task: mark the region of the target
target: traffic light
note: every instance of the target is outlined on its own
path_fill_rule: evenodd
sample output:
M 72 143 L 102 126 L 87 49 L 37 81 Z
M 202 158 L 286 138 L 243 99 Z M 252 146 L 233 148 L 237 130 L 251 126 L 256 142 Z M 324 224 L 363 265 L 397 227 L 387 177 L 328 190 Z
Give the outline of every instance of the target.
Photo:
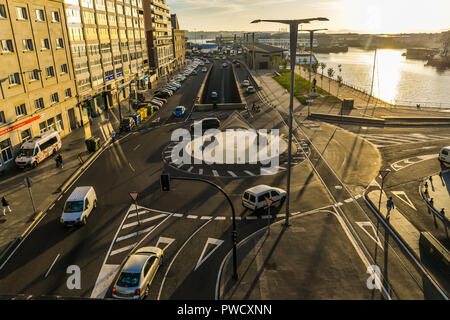
M 170 178 L 169 174 L 161 174 L 160 178 L 161 190 L 162 191 L 170 191 Z

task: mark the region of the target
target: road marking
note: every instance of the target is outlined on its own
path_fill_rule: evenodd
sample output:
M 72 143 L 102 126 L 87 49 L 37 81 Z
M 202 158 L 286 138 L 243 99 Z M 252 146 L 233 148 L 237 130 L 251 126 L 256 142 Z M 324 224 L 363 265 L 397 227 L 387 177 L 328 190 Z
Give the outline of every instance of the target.
M 188 215 L 187 218 L 190 219 L 197 219 L 198 217 L 199 216 L 192 215 Z
M 110 255 L 111 256 L 115 255 L 122 252 L 126 251 L 133 248 L 136 244 L 137 243 L 134 243 L 125 247 L 123 247 L 119 249 L 117 249 L 111 252 Z
M 352 198 L 348 198 L 350 199 L 345 199 L 344 201 L 345 203 L 349 203 L 355 200 Z
M 150 227 L 133 233 L 120 237 L 116 239 L 116 242 L 118 242 L 131 238 L 135 236 L 137 236 L 141 234 L 146 233 L 150 231 L 155 227 L 153 226 Z
M 142 145 L 140 144 L 136 146 L 133 150 L 134 151 L 135 151 Z
M 203 169 L 199 169 L 199 175 L 203 175 Z
M 179 169 L 186 164 L 182 163 L 176 167 Z
M 256 175 L 251 172 L 246 170 L 244 170 L 244 171 L 245 173 L 251 176 L 255 176 Z
M 342 188 L 342 186 L 338 185 L 337 186 L 336 184 L 335 189 L 341 190 Z
M 167 216 L 167 214 L 161 214 L 156 216 L 142 220 L 139 222 L 142 224 L 153 220 L 160 219 Z M 140 223 L 137 221 L 132 223 L 131 223 L 124 225 L 123 225 L 122 229 L 125 229 L 134 226 L 138 225 Z
M 210 216 L 201 216 L 200 219 L 203 220 L 210 220 L 214 217 Z
M 172 216 L 180 218 L 184 216 L 183 214 L 177 214 L 179 213 L 175 214 Z
M 224 220 L 227 218 L 223 216 L 219 216 L 214 219 L 216 220 Z
M 272 215 L 265 215 L 260 217 L 263 219 L 271 219 L 272 217 Z M 292 215 L 294 215 L 293 213 Z
M 363 231 L 377 244 L 380 248 L 384 250 L 384 249 L 381 242 L 379 238 L 376 230 L 371 221 L 364 221 L 362 222 L 356 222 Z M 370 234 L 366 229 L 366 227 L 370 227 L 372 229 L 373 233 L 373 235 Z
M 212 170 L 214 176 L 219 176 L 218 172 L 216 170 Z
M 253 216 L 247 216 L 246 219 L 249 220 L 255 220 L 259 217 Z
M 417 210 L 413 204 L 412 202 L 404 191 L 391 191 L 392 195 L 393 194 L 402 201 L 413 209 L 417 211 Z
M 157 247 L 163 250 L 165 250 L 176 240 L 173 238 L 163 237 L 159 237 L 158 241 L 157 242 L 156 247 Z M 159 246 L 162 244 L 166 244 L 165 245 L 164 247 Z
M 45 275 L 44 279 L 45 278 L 47 278 L 47 277 L 50 272 L 52 268 L 56 262 L 60 255 L 61 254 L 58 254 L 53 262 Z
M 109 288 L 112 284 L 118 271 L 119 271 L 120 265 L 110 265 L 104 264 L 100 272 L 94 288 L 91 295 L 91 298 L 100 298 L 100 299 L 104 298 Z
M 235 172 L 230 171 L 227 171 L 231 176 L 236 177 L 238 176 L 234 173 Z
M 55 205 L 55 203 L 53 203 L 49 209 L 49 211 L 52 210 Z
M 187 172 L 191 172 L 192 171 L 194 167 L 192 165 L 187 171 Z
M 341 202 L 337 203 L 333 206 L 338 207 L 343 205 L 343 203 Z
M 196 266 L 194 270 L 194 271 L 198 269 L 216 250 L 223 244 L 224 240 L 216 239 L 212 238 L 208 238 L 206 243 L 199 258 Z M 215 246 L 205 257 L 204 255 L 208 246 L 209 245 L 213 245 Z
M 135 172 L 135 170 L 132 166 L 130 162 L 129 161 L 129 165 L 133 172 Z

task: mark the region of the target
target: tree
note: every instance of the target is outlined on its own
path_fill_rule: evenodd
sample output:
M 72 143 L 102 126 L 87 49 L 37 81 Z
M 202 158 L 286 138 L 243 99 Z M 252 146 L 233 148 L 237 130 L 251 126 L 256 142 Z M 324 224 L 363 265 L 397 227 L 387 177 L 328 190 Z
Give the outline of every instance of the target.
M 333 77 L 335 73 L 335 70 L 334 69 L 330 67 L 331 68 L 328 68 L 327 72 L 329 79 L 330 77 L 329 82 L 329 94 L 331 90 L 331 80 Z
M 339 95 L 339 90 L 342 84 L 343 79 L 341 75 L 339 75 L 337 77 L 338 87 L 337 94 L 337 98 Z
M 322 62 L 320 64 L 320 68 L 322 69 L 321 76 L 321 88 L 323 88 L 323 75 L 324 71 L 327 66 L 326 63 Z

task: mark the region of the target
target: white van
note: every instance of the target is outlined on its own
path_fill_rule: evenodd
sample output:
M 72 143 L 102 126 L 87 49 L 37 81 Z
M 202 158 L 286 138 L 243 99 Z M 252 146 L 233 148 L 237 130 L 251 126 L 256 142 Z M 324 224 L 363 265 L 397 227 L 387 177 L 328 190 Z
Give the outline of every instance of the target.
M 287 193 L 283 190 L 279 188 L 272 187 L 265 185 L 260 185 L 247 189 L 244 193 L 242 197 L 242 205 L 245 207 L 255 211 L 262 209 L 266 209 L 268 206 L 266 199 L 267 198 L 273 201 L 273 203 L 280 201 L 281 202 L 285 200 Z
M 85 225 L 88 217 L 97 204 L 97 197 L 94 188 L 91 186 L 76 187 L 67 200 L 64 206 L 63 212 L 61 217 L 60 222 L 66 226 L 72 226 L 76 224 L 81 224 Z
M 442 148 L 439 154 L 439 160 L 443 162 L 448 163 L 450 164 L 450 146 L 447 146 Z
M 30 167 L 34 168 L 41 162 L 48 157 L 51 156 L 61 149 L 62 145 L 61 139 L 59 133 L 56 131 L 50 131 L 52 132 L 47 132 L 28 141 L 24 143 L 21 147 L 15 160 L 16 165 L 21 168 Z

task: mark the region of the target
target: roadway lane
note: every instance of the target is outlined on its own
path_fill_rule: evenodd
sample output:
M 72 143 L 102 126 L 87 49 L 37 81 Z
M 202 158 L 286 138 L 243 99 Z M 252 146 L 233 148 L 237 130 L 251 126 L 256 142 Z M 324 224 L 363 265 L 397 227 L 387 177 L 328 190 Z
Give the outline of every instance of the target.
M 215 102 L 211 97 L 211 93 L 214 91 L 218 93 L 218 98 L 217 103 L 223 104 L 224 103 L 240 103 L 240 97 L 235 82 L 233 71 L 229 60 L 213 60 L 213 68 L 212 68 L 209 80 L 205 87 L 205 91 L 202 98 L 203 103 L 208 104 L 212 104 Z M 221 67 L 223 63 L 227 64 L 226 68 Z

